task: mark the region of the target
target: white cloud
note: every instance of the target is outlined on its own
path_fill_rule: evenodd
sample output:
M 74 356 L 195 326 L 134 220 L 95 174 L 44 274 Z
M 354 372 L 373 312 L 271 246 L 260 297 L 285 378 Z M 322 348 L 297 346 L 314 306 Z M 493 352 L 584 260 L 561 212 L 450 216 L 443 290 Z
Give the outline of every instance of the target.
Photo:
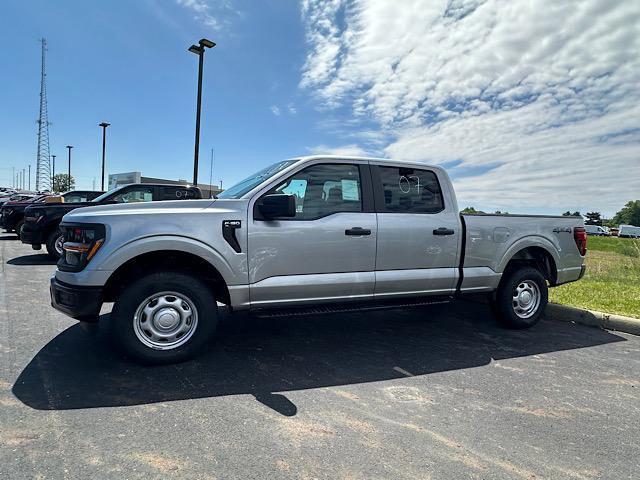
M 289 103 L 287 106 L 287 109 L 290 115 L 296 115 L 297 113 L 297 109 L 293 103 Z
M 271 112 L 276 116 L 280 116 L 281 115 L 281 111 L 279 107 L 275 105 L 272 105 L 270 108 Z
M 177 4 L 186 8 L 192 11 L 195 20 L 214 30 L 219 30 L 228 23 L 227 17 L 230 12 L 240 16 L 240 12 L 236 11 L 227 0 L 214 2 L 215 14 L 210 0 L 176 0 Z
M 360 156 L 367 156 L 368 152 L 361 147 L 355 144 L 351 144 L 334 147 L 330 147 L 326 145 L 319 145 L 312 147 L 307 148 L 311 154 L 326 155 Z
M 457 161 L 452 172 L 462 203 L 497 206 L 511 211 L 526 208 L 566 210 L 566 204 L 613 213 L 628 200 L 640 196 L 640 14 L 640 2 L 613 2 L 606 0 L 576 0 L 572 2 L 513 0 L 405 0 L 396 3 L 385 0 L 303 0 L 302 8 L 309 48 L 300 86 L 314 91 L 322 107 L 347 106 L 362 123 L 374 121 L 383 134 L 393 136 L 384 153 L 395 158 L 442 163 Z

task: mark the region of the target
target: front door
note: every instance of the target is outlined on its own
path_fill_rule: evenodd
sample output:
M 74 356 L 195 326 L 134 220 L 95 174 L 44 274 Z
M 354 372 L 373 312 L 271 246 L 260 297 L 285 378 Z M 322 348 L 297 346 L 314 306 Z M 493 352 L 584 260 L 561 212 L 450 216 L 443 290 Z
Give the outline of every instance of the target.
M 282 304 L 297 304 L 373 297 L 376 242 L 376 217 L 372 205 L 368 166 L 366 163 L 329 162 L 308 165 L 263 194 L 282 193 L 296 196 L 296 217 L 273 220 L 255 219 L 251 210 L 248 237 L 250 297 L 252 307 Z
M 449 294 L 454 290 L 457 273 L 457 254 L 459 234 L 458 214 L 446 203 L 436 174 L 433 170 L 380 165 L 372 165 L 373 181 L 376 194 L 376 209 L 378 213 L 378 235 L 375 296 L 381 298 L 397 296 L 408 296 L 426 294 Z

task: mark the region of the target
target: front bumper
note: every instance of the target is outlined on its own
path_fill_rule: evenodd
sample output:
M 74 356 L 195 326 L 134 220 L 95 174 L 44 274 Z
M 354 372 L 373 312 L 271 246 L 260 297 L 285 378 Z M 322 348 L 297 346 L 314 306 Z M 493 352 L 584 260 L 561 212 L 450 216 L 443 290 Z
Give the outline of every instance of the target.
M 26 222 L 23 226 L 21 232 L 21 238 L 22 243 L 34 245 L 41 245 L 46 242 L 42 230 L 36 225 L 30 222 Z
M 52 307 L 75 319 L 83 321 L 94 322 L 98 320 L 100 310 L 102 303 L 102 287 L 82 287 L 59 282 L 55 276 L 51 278 L 50 289 Z

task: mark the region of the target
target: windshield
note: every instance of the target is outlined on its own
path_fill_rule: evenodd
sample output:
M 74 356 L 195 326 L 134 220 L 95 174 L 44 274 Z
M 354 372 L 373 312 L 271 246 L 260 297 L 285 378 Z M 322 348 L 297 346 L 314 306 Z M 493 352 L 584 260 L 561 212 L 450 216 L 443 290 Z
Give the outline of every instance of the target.
M 91 200 L 91 202 L 99 202 L 103 200 L 107 197 L 114 193 L 115 191 L 120 190 L 126 186 L 128 185 L 124 185 L 117 188 L 112 189 Z
M 227 189 L 218 195 L 217 198 L 238 199 L 251 190 L 263 182 L 289 166 L 297 162 L 297 160 L 288 160 L 273 164 L 248 177 L 235 185 Z

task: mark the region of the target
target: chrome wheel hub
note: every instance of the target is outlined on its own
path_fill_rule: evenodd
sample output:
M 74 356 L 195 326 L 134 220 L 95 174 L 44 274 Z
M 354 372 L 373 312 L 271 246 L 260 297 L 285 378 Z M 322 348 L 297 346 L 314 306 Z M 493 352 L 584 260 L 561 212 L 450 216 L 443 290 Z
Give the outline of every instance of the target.
M 61 255 L 64 253 L 63 249 L 64 239 L 64 235 L 60 235 L 60 236 L 56 238 L 56 240 L 54 244 L 54 247 L 57 253 Z
M 160 350 L 168 350 L 176 348 L 186 343 L 196 330 L 198 318 L 197 311 L 192 300 L 182 293 L 172 292 L 160 292 L 149 297 L 140 303 L 135 313 L 133 321 L 134 331 L 137 337 L 141 342 L 149 347 Z
M 537 311 L 540 304 L 541 296 L 538 285 L 534 282 L 529 280 L 526 280 L 519 283 L 515 288 L 512 299 L 512 304 L 514 311 L 518 317 L 525 319 L 534 315 Z

